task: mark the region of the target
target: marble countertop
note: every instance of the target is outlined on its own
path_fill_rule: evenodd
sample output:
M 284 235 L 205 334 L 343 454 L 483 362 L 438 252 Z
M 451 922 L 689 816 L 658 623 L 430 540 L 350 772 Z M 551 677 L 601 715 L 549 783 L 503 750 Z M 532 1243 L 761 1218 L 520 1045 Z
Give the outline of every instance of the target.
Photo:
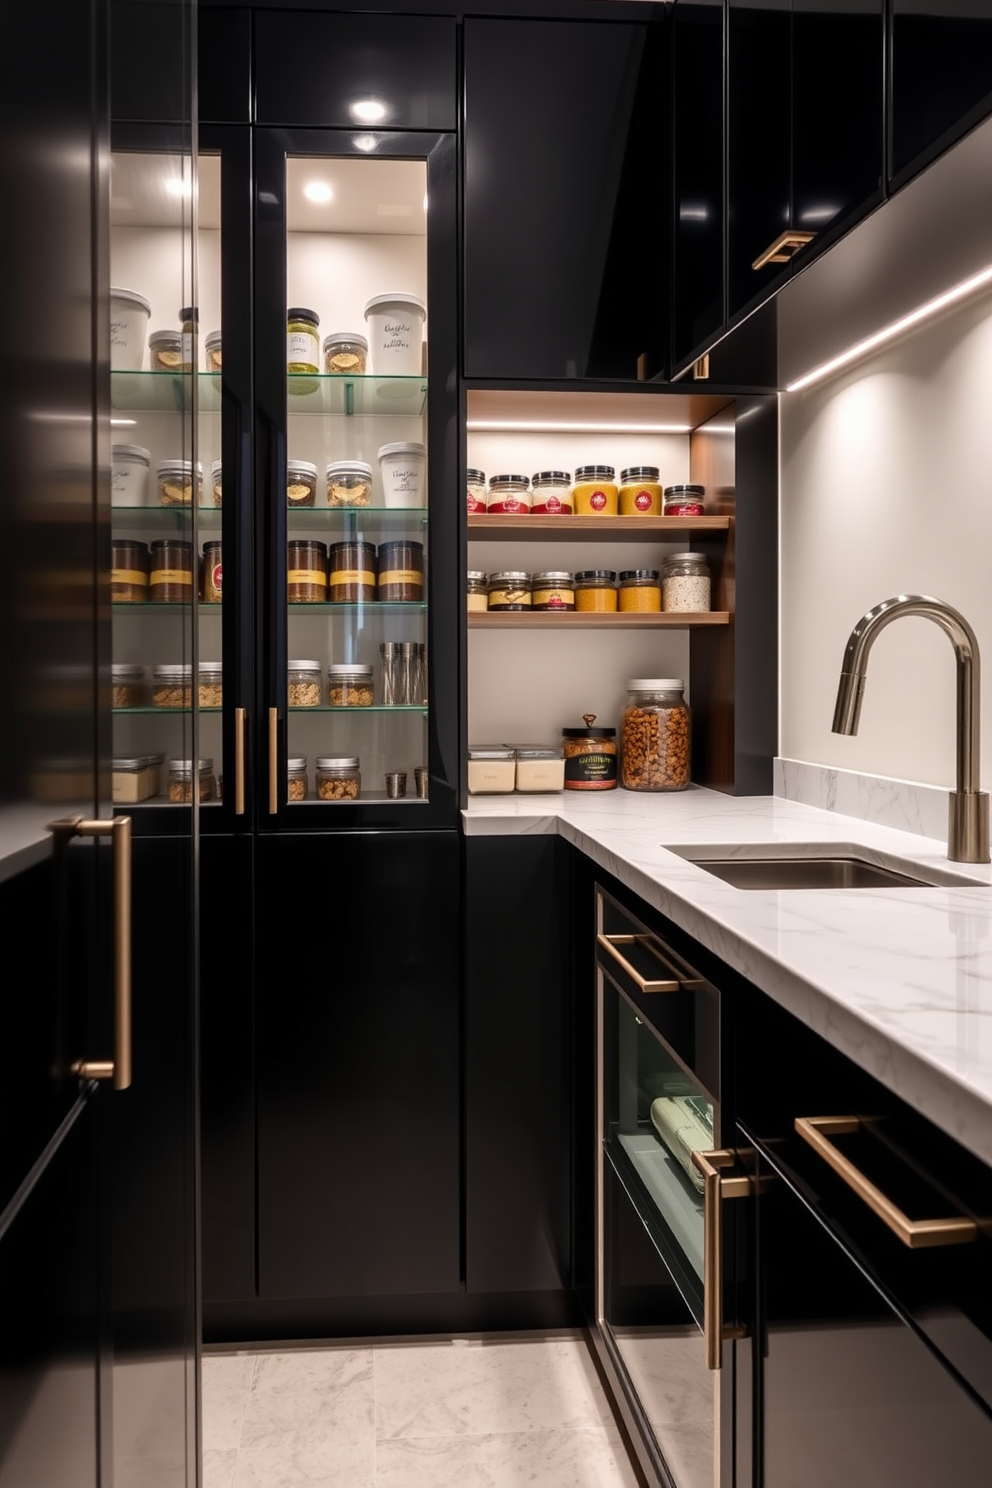
M 588 795 L 474 797 L 462 815 L 467 835 L 558 833 L 728 963 L 885 1085 L 990 1164 L 992 1155 L 992 867 L 948 863 L 946 843 L 775 797 L 732 797 L 694 787 L 676 795 L 647 795 L 621 791 Z M 750 844 L 845 846 L 882 865 L 894 858 L 950 880 L 940 887 L 771 891 L 738 890 L 669 850 L 669 845 Z

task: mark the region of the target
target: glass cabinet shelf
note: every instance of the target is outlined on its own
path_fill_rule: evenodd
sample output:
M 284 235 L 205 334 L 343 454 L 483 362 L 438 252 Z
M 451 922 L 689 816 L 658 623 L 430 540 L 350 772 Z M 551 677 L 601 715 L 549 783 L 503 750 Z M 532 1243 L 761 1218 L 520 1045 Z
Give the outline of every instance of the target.
M 192 509 L 184 506 L 156 506 L 129 507 L 115 506 L 111 508 L 112 527 L 133 529 L 166 530 L 186 529 L 192 521 Z M 222 522 L 222 509 L 212 505 L 196 507 L 198 527 L 202 530 L 220 530 Z
M 133 602 L 115 601 L 112 605 L 113 612 L 146 612 L 169 613 L 176 615 L 191 608 L 194 601 L 192 599 L 187 601 L 167 602 L 153 602 L 149 601 Z M 196 605 L 199 610 L 220 612 L 223 604 L 195 600 Z
M 201 413 L 221 412 L 221 376 L 216 373 L 182 373 L 158 371 L 111 371 L 111 406 L 116 410 L 136 412 L 187 412 L 191 408 L 194 385 L 196 389 L 197 407 Z
M 192 711 L 190 707 L 168 707 L 147 705 L 136 707 L 116 707 L 112 709 L 113 715 L 138 716 L 153 715 L 163 718 L 187 715 Z M 198 714 L 217 713 L 223 712 L 221 707 L 208 707 L 200 706 L 197 710 Z
M 419 601 L 393 602 L 373 600 L 365 602 L 292 602 L 287 607 L 290 618 L 295 613 L 333 612 L 338 613 L 360 613 L 403 612 L 409 613 L 426 612 L 427 604 Z
M 417 508 L 351 507 L 326 508 L 327 507 L 290 508 L 287 513 L 287 527 L 293 531 L 340 529 L 350 535 L 365 525 L 387 528 L 393 530 L 418 526 L 426 528 L 428 520 L 427 510 Z
M 426 409 L 427 382 L 424 377 L 329 374 L 305 374 L 287 374 L 287 410 L 290 415 L 303 414 L 345 417 L 421 417 Z
M 379 713 L 396 714 L 427 714 L 427 705 L 422 703 L 413 705 L 387 704 L 378 704 L 359 706 L 332 706 L 328 705 L 308 706 L 289 706 L 288 711 L 295 714 L 318 714 L 323 713 L 344 714 L 360 717 L 365 714 Z

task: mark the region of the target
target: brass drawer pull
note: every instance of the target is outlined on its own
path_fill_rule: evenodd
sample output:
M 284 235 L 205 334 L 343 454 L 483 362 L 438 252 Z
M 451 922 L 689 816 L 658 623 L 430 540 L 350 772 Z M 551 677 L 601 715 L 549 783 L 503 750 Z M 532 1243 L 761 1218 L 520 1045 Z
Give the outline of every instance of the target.
M 693 1151 L 691 1155 L 693 1163 L 702 1175 L 704 1183 L 704 1339 L 706 1366 L 711 1371 L 720 1371 L 722 1362 L 722 1345 L 724 1340 L 746 1336 L 741 1328 L 724 1328 L 722 1315 L 723 1265 L 722 1200 L 750 1196 L 754 1191 L 754 1181 L 747 1175 L 723 1176 L 720 1170 L 731 1166 L 736 1162 L 736 1153 L 730 1149 L 720 1149 L 707 1152 Z
M 246 708 L 235 708 L 235 794 L 234 809 L 235 815 L 245 815 L 245 750 Z
M 979 1225 L 963 1216 L 956 1216 L 937 1219 L 912 1220 L 889 1199 L 830 1141 L 830 1136 L 853 1133 L 863 1125 L 862 1117 L 835 1117 L 795 1118 L 795 1130 L 908 1248 L 920 1248 L 969 1243 L 977 1238 Z
M 680 991 L 683 984 L 678 978 L 673 969 L 663 959 L 647 937 L 633 934 L 619 935 L 609 935 L 601 932 L 597 937 L 597 942 L 618 964 L 633 981 L 642 994 Z M 619 945 L 631 945 L 642 944 L 664 968 L 671 973 L 674 979 L 656 980 L 646 980 L 636 969 L 616 948 Z
M 770 263 L 788 263 L 798 250 L 806 245 L 815 237 L 815 233 L 801 230 L 786 230 L 752 263 L 752 270 L 758 270 Z
M 268 712 L 269 789 L 269 802 L 268 807 L 270 815 L 277 815 L 279 808 L 278 773 L 278 709 L 272 706 Z

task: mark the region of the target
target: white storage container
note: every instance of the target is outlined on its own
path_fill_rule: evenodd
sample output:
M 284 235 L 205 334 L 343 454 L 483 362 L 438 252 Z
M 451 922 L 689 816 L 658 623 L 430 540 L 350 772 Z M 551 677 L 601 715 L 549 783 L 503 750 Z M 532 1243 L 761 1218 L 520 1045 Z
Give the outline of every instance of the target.
M 564 787 L 564 759 L 561 746 L 515 745 L 515 789 L 519 792 L 561 792 Z
M 413 293 L 396 292 L 376 296 L 369 300 L 365 308 L 372 371 L 378 376 L 419 376 L 422 372 L 422 345 L 426 308 L 423 300 Z
M 426 447 L 420 442 L 399 442 L 383 445 L 378 451 L 384 506 L 388 508 L 422 508 L 426 501 Z
M 515 755 L 513 749 L 500 746 L 476 746 L 468 749 L 468 793 L 473 794 L 498 793 L 512 793 L 515 785 Z
M 139 293 L 129 289 L 111 287 L 110 292 L 110 370 L 142 371 L 151 307 L 149 301 Z
M 112 445 L 112 507 L 139 507 L 147 504 L 150 452 L 143 447 L 122 443 Z

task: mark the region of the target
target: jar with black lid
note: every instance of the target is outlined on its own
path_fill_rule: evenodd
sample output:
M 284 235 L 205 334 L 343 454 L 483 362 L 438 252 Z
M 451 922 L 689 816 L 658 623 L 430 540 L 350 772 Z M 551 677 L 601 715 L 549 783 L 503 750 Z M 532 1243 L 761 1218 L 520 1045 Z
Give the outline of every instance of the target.
M 201 561 L 200 599 L 204 604 L 220 604 L 222 600 L 223 575 L 222 570 L 222 541 L 215 540 L 204 543 Z
M 526 515 L 530 510 L 531 500 L 528 477 L 521 474 L 506 473 L 493 476 L 490 481 L 488 497 L 488 514 Z
M 149 600 L 150 568 L 150 552 L 146 543 L 114 538 L 111 551 L 111 600 L 116 603 L 140 603 Z
M 658 570 L 648 569 L 621 570 L 618 594 L 618 607 L 620 612 L 661 612 L 661 588 Z
M 616 516 L 618 509 L 618 488 L 615 482 L 615 468 L 607 465 L 588 465 L 576 468 L 572 490 L 573 511 L 576 515 L 591 516 Z
M 584 728 L 562 728 L 562 745 L 565 762 L 564 789 L 588 791 L 613 789 L 617 787 L 617 731 L 615 727 L 594 727 L 596 715 L 583 715 Z
M 576 610 L 580 612 L 605 613 L 615 612 L 618 608 L 616 584 L 616 572 L 609 570 L 589 570 L 575 572 L 575 594 Z
M 651 516 L 661 514 L 662 490 L 659 480 L 659 467 L 644 465 L 622 469 L 620 476 L 620 486 L 618 498 L 619 516 Z
M 502 612 L 514 612 L 530 610 L 532 606 L 532 587 L 530 573 L 523 571 L 500 571 L 489 574 L 487 584 L 489 611 Z
M 705 487 L 697 484 L 676 484 L 665 488 L 663 498 L 663 514 L 677 516 L 699 516 L 704 515 Z
M 333 603 L 350 602 L 374 602 L 377 594 L 376 549 L 372 543 L 349 539 L 330 544 L 328 559 L 328 599 Z
M 156 603 L 176 603 L 191 602 L 193 597 L 194 567 L 194 552 L 192 542 L 169 538 L 154 541 L 151 545 L 149 599 Z
M 287 372 L 291 374 L 317 373 L 319 369 L 320 346 L 319 339 L 319 315 L 314 311 L 305 307 L 289 307 L 287 314 Z
M 287 543 L 287 602 L 292 603 L 324 602 L 327 598 L 328 553 L 326 544 L 313 540 L 293 539 Z
M 557 469 L 535 473 L 532 480 L 531 507 L 532 515 L 566 515 L 572 512 L 571 474 Z
M 485 513 L 487 509 L 486 477 L 484 472 L 475 468 L 470 468 L 466 470 L 467 490 L 467 514 L 480 513 Z
M 424 602 L 424 545 L 411 540 L 398 540 L 380 544 L 378 551 L 378 599 L 383 602 Z

